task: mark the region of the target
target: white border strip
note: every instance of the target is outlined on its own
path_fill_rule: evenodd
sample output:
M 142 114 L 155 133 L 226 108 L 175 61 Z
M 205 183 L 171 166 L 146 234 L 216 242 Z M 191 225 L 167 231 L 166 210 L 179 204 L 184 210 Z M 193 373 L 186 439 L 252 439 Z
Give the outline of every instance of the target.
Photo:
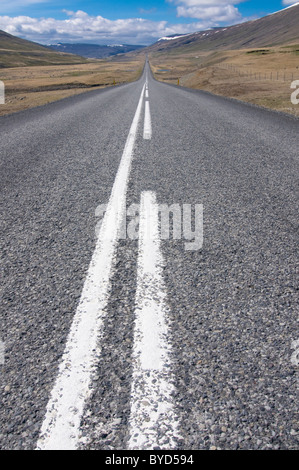
M 117 242 L 121 227 L 126 205 L 126 193 L 136 135 L 141 113 L 145 86 L 143 86 L 137 109 L 132 123 L 112 190 L 107 210 L 102 224 L 94 253 L 88 271 L 80 301 L 71 328 L 57 378 L 48 405 L 37 446 L 41 450 L 72 450 L 77 448 L 80 436 L 80 425 L 85 403 L 91 393 L 90 383 L 93 371 L 100 353 L 99 340 L 101 336 L 104 316 L 109 294 L 110 280 L 114 267 Z
M 173 379 L 170 369 L 170 359 L 169 354 L 171 349 L 168 337 L 168 329 L 169 321 L 167 317 L 166 294 L 162 273 L 163 267 L 163 260 L 160 248 L 160 240 L 158 220 L 158 208 L 154 192 L 145 192 L 141 194 L 140 215 L 138 268 L 137 281 L 134 342 L 133 357 L 133 377 L 131 397 L 130 433 L 128 448 L 132 450 L 153 450 L 155 446 L 164 449 L 175 449 L 177 440 L 179 436 L 177 428 L 178 420 L 174 408 L 172 394 L 174 390 Z

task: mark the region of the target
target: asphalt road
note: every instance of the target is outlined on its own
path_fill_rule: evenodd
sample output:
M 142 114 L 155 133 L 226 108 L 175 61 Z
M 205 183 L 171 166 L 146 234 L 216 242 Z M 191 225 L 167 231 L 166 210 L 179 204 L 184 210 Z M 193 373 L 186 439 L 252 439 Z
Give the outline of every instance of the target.
M 191 250 L 184 230 L 180 239 L 162 239 L 149 245 L 138 242 L 138 225 L 133 236 L 114 241 L 110 256 L 103 248 L 99 256 L 107 256 L 109 282 L 102 293 L 105 299 L 97 325 L 96 348 L 92 348 L 93 360 L 82 414 L 70 397 L 70 407 L 79 424 L 78 437 L 71 437 L 74 448 L 110 450 L 140 448 L 189 449 L 298 449 L 298 329 L 298 169 L 299 119 L 200 92 L 158 83 L 147 68 L 138 82 L 78 96 L 28 111 L 0 118 L 1 258 L 1 319 L 0 338 L 5 346 L 5 355 L 0 366 L 0 449 L 23 449 L 48 448 L 41 427 L 46 422 L 50 401 L 78 311 L 93 255 L 106 227 L 95 233 L 100 217 L 95 208 L 111 201 L 120 163 L 130 155 L 126 179 L 121 171 L 114 191 L 125 196 L 127 208 L 137 207 L 146 195 L 158 204 L 173 205 L 184 215 L 188 208 L 203 207 L 203 243 Z M 151 324 L 141 319 L 139 334 L 135 316 L 145 312 L 143 295 L 153 301 Z M 63 384 L 77 390 L 76 380 L 70 384 L 66 373 Z M 142 353 L 141 348 L 152 346 L 152 353 Z M 156 366 L 150 355 L 160 354 Z M 166 413 L 160 412 L 159 402 L 165 405 Z M 142 431 L 144 444 L 136 444 Z M 151 380 L 147 394 L 145 381 Z M 133 133 L 134 116 L 138 126 Z M 193 225 L 199 221 L 193 212 Z M 74 368 L 66 359 L 66 368 Z M 155 215 L 149 224 L 155 226 Z M 65 392 L 60 389 L 58 401 Z

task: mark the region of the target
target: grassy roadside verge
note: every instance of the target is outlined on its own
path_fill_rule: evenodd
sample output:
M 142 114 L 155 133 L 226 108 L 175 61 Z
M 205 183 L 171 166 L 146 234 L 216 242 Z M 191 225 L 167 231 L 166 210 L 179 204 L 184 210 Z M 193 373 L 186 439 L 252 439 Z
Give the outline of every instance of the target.
M 142 56 L 128 60 L 121 59 L 88 61 L 88 63 L 67 65 L 37 66 L 6 68 L 0 69 L 0 80 L 4 81 L 5 89 L 5 104 L 0 106 L 0 116 L 13 113 L 59 100 L 63 98 L 97 89 L 135 81 L 140 77 L 143 70 L 144 62 L 144 57 Z
M 155 78 L 166 83 L 179 84 L 186 87 L 208 91 L 218 95 L 229 97 L 279 111 L 299 116 L 299 106 L 291 103 L 291 94 L 294 90 L 290 88 L 293 80 L 299 80 L 299 45 L 293 44 L 284 46 L 255 49 L 246 49 L 229 51 L 181 53 L 155 53 L 150 56 L 150 63 Z

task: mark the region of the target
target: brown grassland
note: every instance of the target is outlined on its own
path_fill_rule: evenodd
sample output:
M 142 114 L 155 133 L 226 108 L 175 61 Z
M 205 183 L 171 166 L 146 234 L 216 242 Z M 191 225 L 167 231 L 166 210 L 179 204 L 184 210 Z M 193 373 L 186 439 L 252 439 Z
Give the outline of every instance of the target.
M 299 105 L 291 104 L 291 94 L 294 90 L 290 88 L 293 80 L 299 80 L 299 44 L 253 49 L 244 49 L 214 52 L 190 52 L 184 51 L 180 54 L 176 51 L 164 53 L 152 53 L 149 57 L 152 71 L 156 79 L 165 82 L 196 89 L 200 89 L 220 95 L 237 99 L 257 105 L 299 116 Z
M 280 111 L 299 116 L 299 105 L 291 104 L 291 84 L 293 80 L 299 80 L 299 44 L 252 49 L 244 49 L 225 51 L 172 51 L 149 54 L 150 65 L 154 76 L 157 80 L 190 88 L 199 89 Z M 101 60 L 90 60 L 83 64 L 31 66 L 0 69 L 0 79 L 5 83 L 5 105 L 0 105 L 0 116 L 49 103 L 66 97 L 96 89 L 134 81 L 140 77 L 143 69 L 145 57 L 142 53 L 133 53 L 116 58 Z
M 0 80 L 4 81 L 5 89 L 5 104 L 0 106 L 0 116 L 20 111 L 45 104 L 80 93 L 87 92 L 94 89 L 112 86 L 137 80 L 142 72 L 144 64 L 144 58 L 142 55 L 127 59 L 122 58 L 111 60 L 91 60 L 86 63 L 80 64 L 65 65 L 35 66 L 4 68 L 0 69 Z

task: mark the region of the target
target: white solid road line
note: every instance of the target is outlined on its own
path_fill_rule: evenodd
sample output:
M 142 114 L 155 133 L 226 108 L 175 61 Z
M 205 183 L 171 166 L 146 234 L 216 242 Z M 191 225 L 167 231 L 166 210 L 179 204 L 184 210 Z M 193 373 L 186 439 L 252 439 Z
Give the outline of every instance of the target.
M 144 125 L 143 138 L 147 140 L 150 140 L 152 136 L 152 135 L 151 116 L 150 111 L 149 101 L 145 101 L 145 108 Z
M 134 338 L 133 361 L 133 371 L 131 399 L 131 411 L 129 423 L 129 429 L 130 435 L 127 447 L 131 450 L 152 450 L 156 447 L 163 449 L 175 449 L 179 438 L 178 429 L 178 419 L 174 410 L 172 395 L 174 388 L 170 364 L 170 352 L 171 348 L 168 339 L 169 321 L 163 277 L 163 260 L 160 248 L 158 209 L 154 192 L 144 192 L 141 196 L 139 230 L 139 245 Z
M 80 437 L 80 423 L 86 401 L 91 393 L 90 387 L 92 375 L 101 351 L 99 342 L 101 338 L 104 316 L 109 294 L 110 282 L 115 263 L 115 253 L 125 211 L 127 187 L 136 135 L 141 113 L 145 86 L 143 87 L 136 112 L 129 133 L 113 187 L 106 213 L 103 220 L 95 249 L 88 271 L 79 305 L 76 311 L 69 335 L 57 378 L 48 403 L 45 417 L 36 449 L 45 450 L 72 450 L 78 448 Z

